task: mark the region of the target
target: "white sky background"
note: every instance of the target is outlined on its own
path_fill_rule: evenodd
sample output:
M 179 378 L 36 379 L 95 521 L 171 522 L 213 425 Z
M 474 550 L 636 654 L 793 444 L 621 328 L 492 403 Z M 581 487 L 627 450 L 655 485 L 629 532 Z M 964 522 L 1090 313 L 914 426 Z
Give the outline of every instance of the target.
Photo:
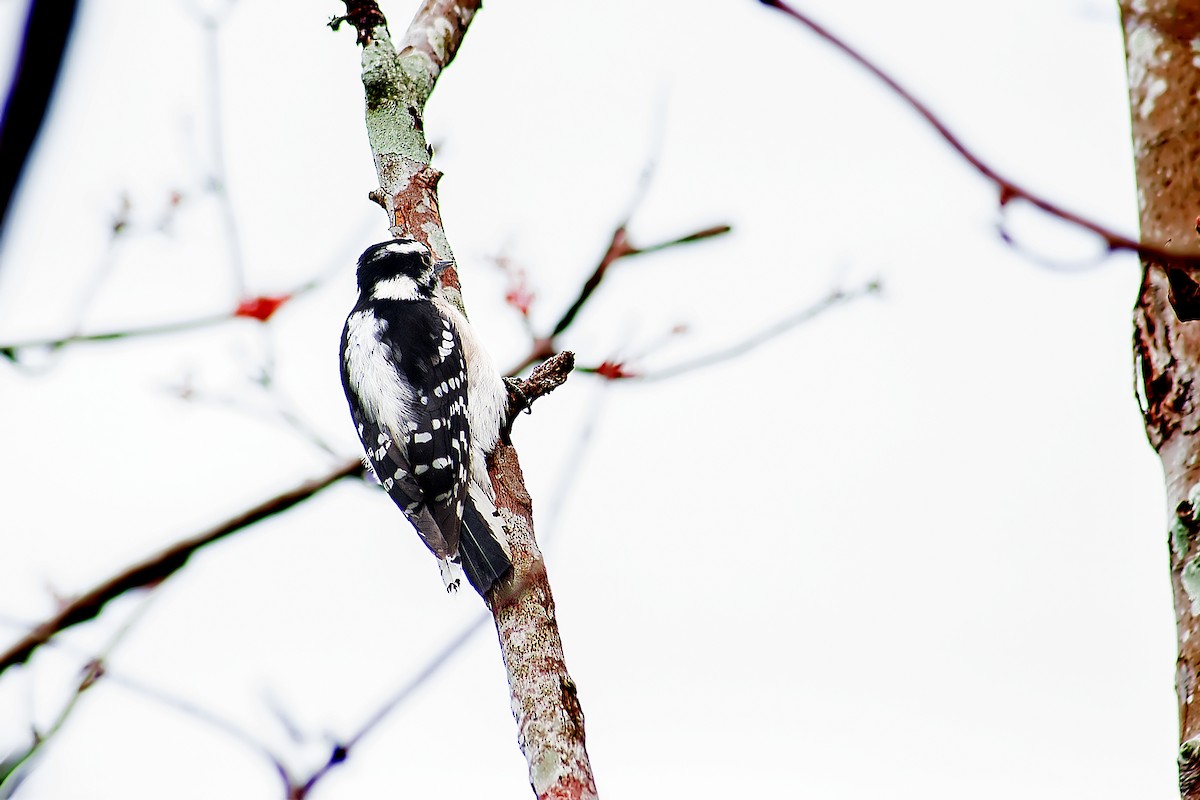
M 738 360 L 665 382 L 605 385 L 580 374 L 517 423 L 516 436 L 546 549 L 570 671 L 578 683 L 599 790 L 607 797 L 1151 798 L 1176 796 L 1173 620 L 1158 461 L 1145 439 L 1132 390 L 1130 337 L 1138 267 L 1127 255 L 1072 275 L 1032 264 L 996 236 L 996 194 L 892 95 L 797 25 L 753 2 L 489 3 L 427 109 L 445 217 L 473 316 L 503 367 L 528 345 L 490 256 L 504 251 L 527 269 L 538 293 L 534 324 L 549 327 L 601 255 L 661 131 L 657 175 L 630 228 L 641 245 L 728 221 L 732 236 L 620 264 L 562 343 L 588 364 L 653 351 L 631 365 L 651 371 L 745 338 L 830 291 L 880 276 L 887 295 L 836 310 Z M 0 362 L 1 644 L 53 610 L 52 592 L 76 593 L 138 558 L 328 469 L 335 460 L 271 417 L 272 401 L 249 380 L 267 357 L 296 412 L 345 456 L 357 451 L 336 372 L 337 335 L 354 296 L 352 263 L 364 245 L 386 237 L 386 219 L 365 197 L 374 185 L 352 31 L 323 28 L 341 3 L 242 1 L 220 29 L 221 87 L 230 182 L 252 293 L 282 292 L 340 264 L 336 277 L 262 326 L 250 321 L 158 340 L 72 347 L 29 373 Z M 479 611 L 475 595 L 443 596 L 434 562 L 384 495 L 351 481 L 204 552 L 162 588 L 110 660 L 113 675 L 174 693 L 247 729 L 305 773 Z M 81 325 L 97 331 L 226 311 L 237 301 L 216 202 L 199 190 L 211 160 L 202 30 L 187 2 L 84 2 L 69 65 L 0 263 L 0 343 L 72 331 L 87 288 L 105 264 L 110 220 L 127 193 L 133 220 Z M 813 0 L 803 6 L 907 84 L 990 162 L 1022 183 L 1126 232 L 1137 225 L 1117 4 L 1098 1 Z M 528 798 L 529 788 L 490 627 L 326 779 L 313 797 L 417 796 Z M 279 780 L 252 749 L 112 680 L 89 690 L 19 798 L 275 798 Z M 0 679 L 0 754 L 55 717 L 87 655 L 98 652 L 145 596 L 139 594 Z M 1086 261 L 1100 245 L 1024 214 L 1014 228 L 1035 252 L 1066 262 Z M 186 197 L 167 235 L 154 229 L 172 189 Z M 398 36 L 416 4 L 392 1 L 383 5 Z M 270 707 L 280 706 L 310 740 L 292 743 Z M 5 0 L 4 29 L 24 4 Z M 690 332 L 660 343 L 677 323 Z

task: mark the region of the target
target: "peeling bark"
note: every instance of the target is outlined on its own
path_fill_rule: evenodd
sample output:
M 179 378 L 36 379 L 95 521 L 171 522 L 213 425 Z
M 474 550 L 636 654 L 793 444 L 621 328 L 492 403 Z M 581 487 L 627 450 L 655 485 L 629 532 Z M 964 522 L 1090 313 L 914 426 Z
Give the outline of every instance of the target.
M 1143 282 L 1134 313 L 1136 376 L 1148 438 L 1162 459 L 1169 513 L 1168 540 L 1179 649 L 1176 684 L 1180 724 L 1180 790 L 1185 800 L 1200 800 L 1200 697 L 1196 697 L 1200 672 L 1200 409 L 1195 376 L 1200 373 L 1200 322 L 1200 285 L 1189 271 L 1162 259 L 1143 258 Z M 1200 197 L 1200 0 L 1137 0 L 1121 4 L 1128 67 L 1131 115 L 1142 240 L 1156 244 L 1195 244 Z

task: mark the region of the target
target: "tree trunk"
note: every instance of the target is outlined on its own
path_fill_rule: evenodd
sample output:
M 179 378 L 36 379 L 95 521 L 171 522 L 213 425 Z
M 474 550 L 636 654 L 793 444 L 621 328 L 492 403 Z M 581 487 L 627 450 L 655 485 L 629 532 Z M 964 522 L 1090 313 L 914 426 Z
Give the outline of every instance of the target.
M 1180 724 L 1180 785 L 1182 798 L 1200 800 L 1200 699 L 1197 695 L 1197 680 L 1200 675 L 1200 399 L 1196 379 L 1200 374 L 1200 324 L 1196 321 L 1200 286 L 1195 279 L 1195 260 L 1174 262 L 1142 257 L 1143 281 L 1135 312 L 1135 347 L 1141 404 L 1148 436 L 1163 461 L 1169 517 L 1168 536 L 1179 651 L 1176 682 Z M 1129 0 L 1121 5 L 1128 69 L 1132 127 L 1142 241 L 1195 251 L 1200 193 L 1200 0 Z

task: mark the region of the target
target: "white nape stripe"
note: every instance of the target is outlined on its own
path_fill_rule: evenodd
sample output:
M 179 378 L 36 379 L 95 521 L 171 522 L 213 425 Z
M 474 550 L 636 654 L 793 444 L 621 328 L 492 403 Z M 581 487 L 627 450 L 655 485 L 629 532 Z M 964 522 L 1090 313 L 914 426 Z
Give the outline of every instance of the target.
M 397 370 L 390 365 L 390 353 L 379 339 L 386 326 L 386 322 L 375 317 L 371 310 L 352 313 L 347 321 L 345 359 L 350 385 L 369 418 L 385 431 L 394 432 L 406 430 L 405 419 L 411 418 L 414 404 L 411 395 Z M 397 445 L 404 447 L 402 440 Z
M 422 298 L 416 282 L 410 277 L 401 275 L 376 283 L 372 289 L 370 296 L 371 300 L 417 300 Z

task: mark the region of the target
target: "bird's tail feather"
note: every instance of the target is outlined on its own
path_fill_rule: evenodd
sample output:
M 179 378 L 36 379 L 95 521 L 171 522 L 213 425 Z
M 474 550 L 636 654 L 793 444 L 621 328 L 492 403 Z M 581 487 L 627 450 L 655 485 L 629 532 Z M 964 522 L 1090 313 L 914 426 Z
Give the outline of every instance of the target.
M 505 550 L 506 536 L 502 523 L 491 502 L 472 484 L 467 503 L 465 504 L 460 532 L 459 552 L 464 570 L 471 585 L 484 597 L 494 584 L 506 574 L 511 566 L 511 559 Z

